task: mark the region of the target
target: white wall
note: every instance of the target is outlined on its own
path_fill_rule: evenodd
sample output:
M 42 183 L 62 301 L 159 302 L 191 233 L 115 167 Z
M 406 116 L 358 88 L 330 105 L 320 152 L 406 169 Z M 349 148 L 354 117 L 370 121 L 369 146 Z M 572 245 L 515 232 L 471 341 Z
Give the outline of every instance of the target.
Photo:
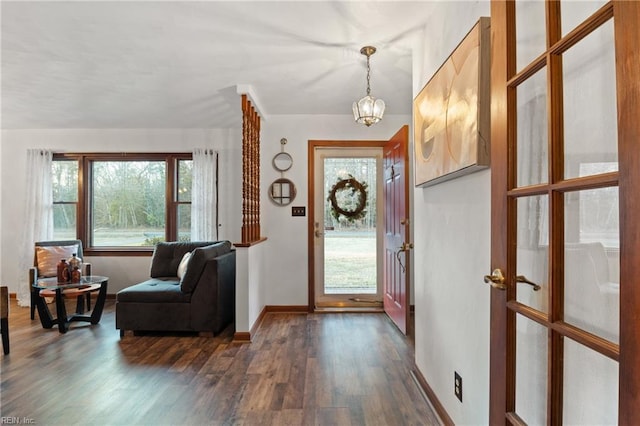
M 489 287 L 481 280 L 490 268 L 490 170 L 485 170 L 426 188 L 414 188 L 414 227 L 415 321 L 416 335 L 415 350 L 416 364 L 455 424 L 484 424 L 488 422 L 489 391 Z M 414 55 L 414 97 L 481 16 L 490 16 L 489 2 L 440 2 L 436 17 L 425 27 Z M 463 377 L 463 403 L 456 400 L 453 390 L 454 370 Z
M 267 269 L 267 264 L 265 258 L 266 253 L 273 250 L 272 243 L 268 240 L 264 242 L 250 247 L 240 247 L 236 248 L 236 311 L 235 332 L 249 332 L 256 322 L 265 306 L 266 290 L 265 282 L 268 278 Z
M 354 123 L 352 115 L 330 115 L 306 116 L 302 115 L 282 116 L 271 116 L 261 124 L 261 216 L 262 235 L 268 238 L 271 249 L 264 254 L 267 267 L 267 276 L 265 282 L 265 305 L 308 305 L 308 246 L 307 232 L 308 210 L 308 177 L 307 160 L 309 140 L 388 140 L 404 125 L 410 123 L 410 116 L 389 114 L 379 123 L 370 127 Z M 293 181 L 297 189 L 296 199 L 288 207 L 276 206 L 267 196 L 267 189 L 271 182 L 282 175 L 272 167 L 271 160 L 281 149 L 280 141 L 284 136 L 288 141 L 284 148 L 293 158 L 293 167 L 283 175 Z M 291 206 L 307 206 L 307 217 L 291 217 Z
M 60 152 L 189 152 L 196 147 L 216 149 L 220 155 L 220 179 L 219 183 L 220 197 L 220 239 L 227 239 L 237 243 L 240 239 L 241 217 L 241 131 L 237 129 L 39 129 L 35 130 L 2 130 L 2 149 L 0 178 L 3 183 L 0 197 L 2 209 L 0 233 L 2 238 L 0 248 L 5 255 L 0 257 L 1 277 L 11 292 L 16 292 L 18 279 L 27 273 L 18 269 L 17 248 L 16 242 L 20 241 L 23 231 L 26 149 L 31 148 L 48 148 Z M 94 273 L 109 276 L 109 294 L 115 293 L 126 286 L 148 279 L 151 257 L 86 257 L 85 261 L 92 262 Z

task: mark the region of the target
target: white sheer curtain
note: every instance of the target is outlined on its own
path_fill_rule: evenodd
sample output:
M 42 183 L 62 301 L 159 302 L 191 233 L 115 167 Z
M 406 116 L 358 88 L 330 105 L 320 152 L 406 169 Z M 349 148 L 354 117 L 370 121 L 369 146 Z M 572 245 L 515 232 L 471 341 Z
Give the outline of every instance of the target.
M 195 148 L 193 153 L 192 188 L 191 211 L 191 241 L 212 241 L 217 240 L 217 213 L 216 209 L 217 193 L 216 179 L 217 159 L 217 152 L 210 149 Z
M 33 266 L 34 252 L 34 245 L 36 241 L 52 240 L 53 236 L 53 205 L 52 182 L 52 151 L 39 149 L 28 149 L 27 153 L 26 174 L 25 178 L 26 182 L 23 237 L 21 241 L 20 269 L 18 273 L 19 279 L 19 287 L 17 293 L 18 306 L 30 306 L 30 284 L 28 280 L 28 269 Z

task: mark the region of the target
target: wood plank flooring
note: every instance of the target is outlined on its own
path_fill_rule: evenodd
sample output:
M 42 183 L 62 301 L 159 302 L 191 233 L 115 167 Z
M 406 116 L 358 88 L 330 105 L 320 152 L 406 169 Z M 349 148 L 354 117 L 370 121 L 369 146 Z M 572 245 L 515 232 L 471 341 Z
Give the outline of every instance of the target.
M 277 313 L 267 314 L 251 344 L 231 343 L 232 327 L 215 338 L 173 334 L 120 337 L 114 325 L 114 302 L 108 299 L 100 325 L 73 323 L 67 335 L 60 335 L 56 329 L 42 330 L 38 319 L 30 321 L 28 309 L 16 307 L 14 300 L 10 314 L 11 353 L 0 359 L 0 418 L 19 417 L 22 424 L 30 420 L 39 425 L 284 425 L 431 425 L 439 422 L 409 374 L 413 365 L 413 348 L 411 340 L 401 335 L 383 314 L 289 314 Z

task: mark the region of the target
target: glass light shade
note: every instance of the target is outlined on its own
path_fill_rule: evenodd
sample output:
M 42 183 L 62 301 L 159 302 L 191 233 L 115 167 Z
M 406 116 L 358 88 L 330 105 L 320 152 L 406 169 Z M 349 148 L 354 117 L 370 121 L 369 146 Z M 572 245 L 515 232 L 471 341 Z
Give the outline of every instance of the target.
M 378 122 L 382 119 L 384 113 L 385 107 L 384 101 L 380 99 L 376 99 L 369 95 L 356 102 L 353 103 L 353 110 L 354 118 L 356 122 L 365 124 L 367 127 Z

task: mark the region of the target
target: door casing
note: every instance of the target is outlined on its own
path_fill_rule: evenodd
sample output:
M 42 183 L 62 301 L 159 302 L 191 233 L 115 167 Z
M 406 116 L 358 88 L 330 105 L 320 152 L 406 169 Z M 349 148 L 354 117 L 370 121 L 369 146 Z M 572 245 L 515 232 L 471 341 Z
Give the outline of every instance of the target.
M 309 140 L 308 147 L 308 198 L 308 249 L 308 304 L 307 309 L 309 313 L 314 312 L 316 305 L 315 288 L 316 284 L 315 281 L 315 251 L 314 236 L 316 219 L 314 213 L 316 208 L 314 177 L 316 173 L 315 156 L 316 148 L 322 147 L 327 148 L 367 148 L 376 147 L 382 149 L 387 141 L 372 140 L 368 141 L 340 140 Z

